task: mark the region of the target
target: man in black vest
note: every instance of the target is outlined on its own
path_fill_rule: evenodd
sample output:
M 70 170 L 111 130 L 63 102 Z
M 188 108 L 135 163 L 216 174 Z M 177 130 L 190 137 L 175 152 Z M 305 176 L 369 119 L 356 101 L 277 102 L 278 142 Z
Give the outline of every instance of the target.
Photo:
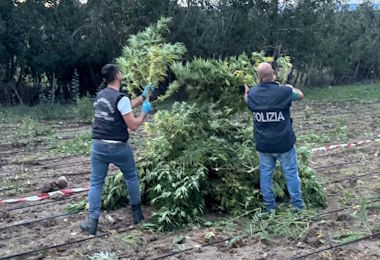
M 80 223 L 81 229 L 86 233 L 92 235 L 96 234 L 101 204 L 101 195 L 109 164 L 112 163 L 118 167 L 122 172 L 127 186 L 129 201 L 131 205 L 132 215 L 134 224 L 138 223 L 144 218 L 141 209 L 141 197 L 138 178 L 132 151 L 127 141 L 129 137 L 128 128 L 133 131 L 137 129 L 143 122 L 146 116 L 151 110 L 151 103 L 145 100 L 148 90 L 146 86 L 142 95 L 132 100 L 120 92 L 122 76 L 117 66 L 112 64 L 108 64 L 103 67 L 101 71 L 107 87 L 99 92 L 94 101 L 94 108 L 95 112 L 92 130 L 91 165 L 91 171 L 89 197 L 89 215 L 88 219 Z M 138 117 L 133 116 L 132 108 L 142 104 L 142 111 Z M 152 92 L 154 90 L 153 86 L 150 86 Z
M 254 120 L 254 137 L 259 157 L 260 175 L 260 187 L 264 202 L 267 211 L 271 212 L 275 210 L 275 199 L 272 186 L 272 182 L 273 172 L 278 159 L 287 181 L 287 186 L 289 193 L 292 206 L 296 210 L 300 210 L 304 208 L 298 171 L 297 158 L 295 147 L 296 138 L 292 126 L 292 120 L 290 116 L 290 107 L 293 101 L 299 100 L 303 98 L 303 93 L 298 89 L 294 88 L 290 85 L 280 86 L 274 82 L 274 73 L 271 64 L 267 63 L 261 63 L 257 68 L 257 74 L 259 81 L 259 85 L 250 89 L 246 84 L 244 97 L 249 109 L 253 112 Z

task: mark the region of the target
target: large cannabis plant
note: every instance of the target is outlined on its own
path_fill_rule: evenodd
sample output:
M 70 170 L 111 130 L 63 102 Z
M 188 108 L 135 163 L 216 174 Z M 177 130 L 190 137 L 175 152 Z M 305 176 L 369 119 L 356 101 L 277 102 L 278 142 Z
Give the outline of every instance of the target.
M 222 211 L 237 215 L 256 208 L 260 207 L 262 203 L 260 195 L 258 157 L 254 149 L 252 134 L 252 122 L 248 119 L 229 119 L 223 114 L 215 113 L 197 104 L 175 103 L 171 111 L 158 111 L 154 117 L 154 123 L 149 125 L 148 130 L 147 148 L 144 158 L 138 163 L 145 197 L 157 210 L 149 221 L 159 230 L 170 230 L 180 227 L 184 224 L 198 222 L 204 214 L 205 209 Z M 299 169 L 305 201 L 308 205 L 324 205 L 325 199 L 323 190 L 308 165 L 309 156 L 307 150 L 299 149 Z M 277 167 L 273 180 L 273 187 L 276 198 L 287 199 L 287 191 L 285 179 Z
M 129 37 L 128 43 L 123 49 L 122 56 L 116 59 L 117 64 L 119 65 L 120 69 L 124 76 L 124 81 L 131 95 L 143 90 L 144 86 L 153 84 L 155 87 L 166 78 L 169 66 L 176 61 L 180 61 L 186 50 L 185 46 L 181 43 L 168 43 L 164 37 L 164 33 L 168 32 L 168 26 L 172 18 L 161 18 L 157 23 L 148 27 L 143 31 Z
M 261 206 L 262 202 L 260 195 L 258 157 L 254 149 L 253 134 L 253 124 L 247 114 L 237 113 L 246 107 L 242 99 L 244 83 L 252 86 L 257 84 L 256 68 L 259 63 L 264 62 L 276 63 L 278 82 L 285 83 L 291 68 L 290 58 L 286 57 L 275 60 L 261 52 L 254 52 L 249 57 L 245 54 L 224 59 L 206 59 L 196 58 L 184 64 L 179 61 L 185 51 L 184 45 L 178 43 L 174 44 L 165 43 L 162 33 L 166 31 L 169 19 L 162 18 L 156 25 L 148 27 L 145 31 L 131 37 L 123 51 L 123 56 L 116 59 L 126 77 L 129 90 L 133 93 L 148 84 L 157 84 L 165 78 L 169 64 L 176 78 L 163 96 L 158 98 L 162 100 L 169 97 L 183 85 L 189 95 L 189 103 L 175 103 L 170 111 L 158 111 L 154 116 L 154 123 L 146 125 L 148 136 L 143 158 L 137 162 L 141 179 L 141 187 L 144 201 L 148 201 L 156 210 L 150 220 L 152 227 L 161 231 L 174 229 L 189 223 L 199 222 L 206 210 L 218 210 L 238 215 Z M 299 172 L 305 202 L 309 205 L 325 205 L 325 195 L 312 170 L 308 167 L 309 155 L 307 150 L 299 149 Z M 103 196 L 102 206 L 106 208 L 120 206 L 126 199 L 125 187 L 121 174 L 106 180 Z M 273 179 L 273 187 L 276 198 L 287 199 L 286 180 L 277 167 Z
M 169 97 L 182 86 L 185 86 L 190 98 L 200 104 L 205 104 L 209 105 L 211 103 L 216 110 L 222 110 L 232 112 L 236 112 L 246 107 L 243 101 L 242 103 L 243 85 L 255 86 L 258 82 L 256 72 L 256 67 L 262 62 L 266 62 L 273 63 L 277 69 L 276 72 L 276 80 L 281 84 L 285 83 L 290 72 L 292 65 L 289 57 L 281 57 L 276 60 L 270 56 L 265 56 L 264 52 L 253 52 L 249 57 L 244 53 L 236 57 L 231 57 L 224 59 L 209 59 L 195 58 L 185 64 L 178 62 L 172 63 L 171 68 L 177 78 L 168 88 L 166 95 L 160 97 L 162 100 Z

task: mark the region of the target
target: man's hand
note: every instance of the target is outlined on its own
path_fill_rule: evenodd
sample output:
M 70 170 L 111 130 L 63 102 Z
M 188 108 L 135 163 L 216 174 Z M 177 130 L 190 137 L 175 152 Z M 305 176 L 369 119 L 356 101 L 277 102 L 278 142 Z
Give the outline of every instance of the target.
M 150 89 L 150 94 L 151 94 L 153 93 L 155 89 L 153 84 L 149 85 L 151 86 L 146 85 L 143 92 L 141 96 L 145 99 L 143 100 L 145 100 L 149 91 L 149 87 Z
M 123 118 L 129 129 L 133 131 L 137 130 L 137 129 L 143 122 L 147 114 L 151 111 L 152 107 L 151 103 L 146 100 L 145 100 L 142 106 L 142 112 L 139 116 L 135 118 L 134 114 L 131 112 L 125 115 L 123 115 Z
M 284 86 L 289 87 L 292 89 L 292 101 L 301 100 L 304 96 L 303 92 L 300 90 L 296 88 L 289 84 L 285 84 Z
M 151 111 L 152 107 L 151 103 L 146 100 L 145 100 L 142 106 L 142 111 L 146 114 L 147 114 Z
M 249 90 L 249 86 L 246 84 L 244 84 L 245 88 L 244 100 L 247 104 L 247 98 Z

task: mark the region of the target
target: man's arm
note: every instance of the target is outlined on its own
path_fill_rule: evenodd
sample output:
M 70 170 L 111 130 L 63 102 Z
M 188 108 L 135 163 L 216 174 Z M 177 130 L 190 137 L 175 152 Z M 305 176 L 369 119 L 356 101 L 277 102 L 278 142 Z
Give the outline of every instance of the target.
M 300 100 L 303 99 L 304 95 L 302 91 L 301 90 L 296 88 L 289 84 L 284 85 L 292 89 L 292 101 Z
M 247 103 L 247 99 L 249 90 L 249 88 L 247 84 L 245 84 L 245 90 L 244 97 L 243 97 L 245 102 Z
M 141 96 L 139 96 L 131 100 L 131 107 L 134 108 L 140 105 L 144 102 L 144 98 Z
M 142 104 L 146 98 L 149 90 L 149 85 L 145 86 L 143 93 L 138 97 L 132 100 L 131 103 L 132 108 L 134 108 Z M 150 87 L 150 92 L 153 93 L 155 89 L 153 84 L 151 84 Z
M 143 122 L 146 116 L 146 114 L 145 112 L 141 112 L 139 116 L 137 117 L 134 116 L 133 112 L 131 112 L 123 116 L 123 118 L 129 129 L 133 131 L 137 130 L 138 128 Z
M 138 117 L 135 117 L 132 111 L 132 103 L 129 99 L 128 97 L 123 97 L 119 102 L 117 105 L 117 108 L 121 114 L 123 118 L 125 123 L 127 124 L 128 128 L 134 131 L 142 124 L 146 116 L 151 110 L 151 105 L 152 104 L 147 101 L 144 102 L 142 106 L 142 111 Z

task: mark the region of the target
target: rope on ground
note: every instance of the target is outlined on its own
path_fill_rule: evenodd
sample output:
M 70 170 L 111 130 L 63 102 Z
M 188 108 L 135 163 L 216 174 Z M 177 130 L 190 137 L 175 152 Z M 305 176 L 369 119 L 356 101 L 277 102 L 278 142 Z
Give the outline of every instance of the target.
M 361 241 L 370 239 L 375 238 L 380 236 L 380 232 L 375 232 L 377 233 L 372 233 L 371 235 L 365 236 L 361 238 L 346 242 L 330 246 L 322 248 L 300 256 L 295 256 L 290 259 L 292 260 L 303 259 L 316 254 L 319 253 L 336 248 L 351 244 L 357 243 Z

